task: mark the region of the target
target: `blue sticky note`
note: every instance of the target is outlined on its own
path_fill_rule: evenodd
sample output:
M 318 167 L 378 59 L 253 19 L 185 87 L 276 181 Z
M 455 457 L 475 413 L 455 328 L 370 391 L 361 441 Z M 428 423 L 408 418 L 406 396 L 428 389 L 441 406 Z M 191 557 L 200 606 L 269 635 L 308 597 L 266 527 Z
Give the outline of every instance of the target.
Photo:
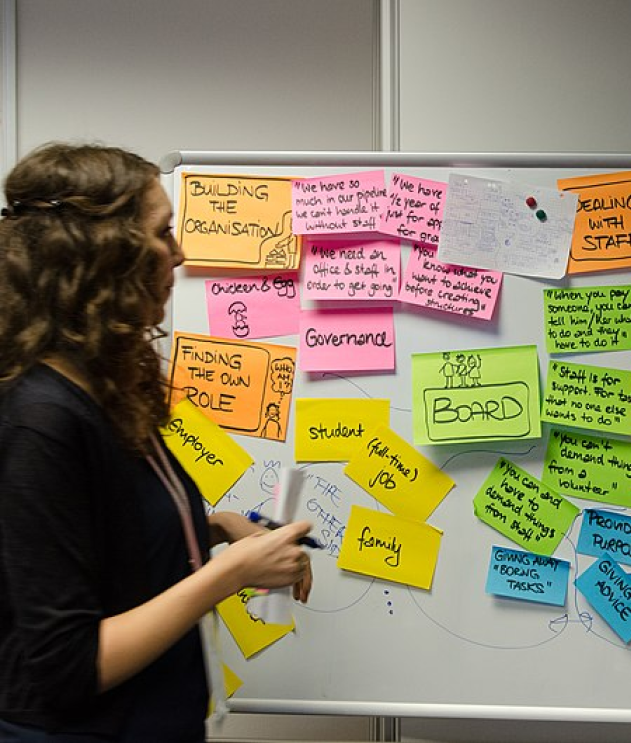
M 586 509 L 583 513 L 581 530 L 579 536 L 577 547 L 579 553 L 600 557 L 608 554 L 618 562 L 631 565 L 631 518 L 623 514 L 609 511 L 594 509 Z
M 534 602 L 564 606 L 566 599 L 570 565 L 568 561 L 523 551 L 494 546 L 492 552 L 487 578 L 486 592 L 495 595 Z
M 631 640 L 631 578 L 608 554 L 594 563 L 575 580 L 575 585 L 591 605 L 626 644 Z

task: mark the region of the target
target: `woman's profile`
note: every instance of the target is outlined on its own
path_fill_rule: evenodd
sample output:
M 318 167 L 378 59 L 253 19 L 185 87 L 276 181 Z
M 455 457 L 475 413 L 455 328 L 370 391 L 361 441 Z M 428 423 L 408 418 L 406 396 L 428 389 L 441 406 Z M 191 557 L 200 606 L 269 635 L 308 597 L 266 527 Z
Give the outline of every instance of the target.
M 272 532 L 260 529 L 238 514 L 222 512 L 207 518 L 197 486 L 163 444 L 157 430 L 167 421 L 166 389 L 156 344 L 175 273 L 184 258 L 171 230 L 172 211 L 155 166 L 138 156 L 113 146 L 51 144 L 34 151 L 15 166 L 6 179 L 0 238 L 0 450 L 0 739 L 9 741 L 202 743 L 210 692 L 197 622 L 221 600 L 246 587 L 294 586 L 294 598 L 306 602 L 311 586 L 310 560 L 296 542 L 311 526 L 303 520 Z M 222 541 L 230 545 L 209 561 L 209 548 Z

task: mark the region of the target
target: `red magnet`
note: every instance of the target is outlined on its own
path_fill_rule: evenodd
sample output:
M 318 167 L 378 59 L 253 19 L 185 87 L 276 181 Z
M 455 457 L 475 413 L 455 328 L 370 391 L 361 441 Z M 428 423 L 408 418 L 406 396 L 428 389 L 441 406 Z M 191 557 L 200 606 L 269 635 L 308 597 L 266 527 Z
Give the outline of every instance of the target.
M 526 204 L 532 209 L 533 209 L 537 206 L 537 202 L 535 198 L 531 196 L 526 199 Z

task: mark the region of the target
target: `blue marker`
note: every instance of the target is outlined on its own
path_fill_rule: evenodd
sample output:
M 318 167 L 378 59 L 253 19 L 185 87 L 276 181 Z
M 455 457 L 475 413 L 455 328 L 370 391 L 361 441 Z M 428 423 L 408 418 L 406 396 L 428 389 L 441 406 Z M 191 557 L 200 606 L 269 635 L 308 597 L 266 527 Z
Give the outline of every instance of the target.
M 252 522 L 260 525 L 270 530 L 274 530 L 282 527 L 284 524 L 276 522 L 256 512 L 250 512 L 248 515 L 248 519 Z M 320 549 L 324 547 L 312 537 L 304 536 L 298 539 L 298 544 L 307 546 L 316 549 Z

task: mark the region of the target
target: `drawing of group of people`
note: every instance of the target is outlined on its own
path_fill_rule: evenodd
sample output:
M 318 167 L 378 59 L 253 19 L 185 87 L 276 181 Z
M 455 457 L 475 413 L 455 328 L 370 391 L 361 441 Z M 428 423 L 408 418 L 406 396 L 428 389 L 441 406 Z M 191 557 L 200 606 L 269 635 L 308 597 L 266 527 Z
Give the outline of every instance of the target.
M 444 376 L 445 382 L 445 388 L 464 387 L 473 387 L 480 386 L 481 382 L 481 372 L 482 360 L 480 354 L 471 354 L 457 353 L 453 362 L 450 352 L 443 352 L 443 359 L 444 362 L 440 369 L 440 373 Z M 459 381 L 458 385 L 453 384 L 455 379 Z

